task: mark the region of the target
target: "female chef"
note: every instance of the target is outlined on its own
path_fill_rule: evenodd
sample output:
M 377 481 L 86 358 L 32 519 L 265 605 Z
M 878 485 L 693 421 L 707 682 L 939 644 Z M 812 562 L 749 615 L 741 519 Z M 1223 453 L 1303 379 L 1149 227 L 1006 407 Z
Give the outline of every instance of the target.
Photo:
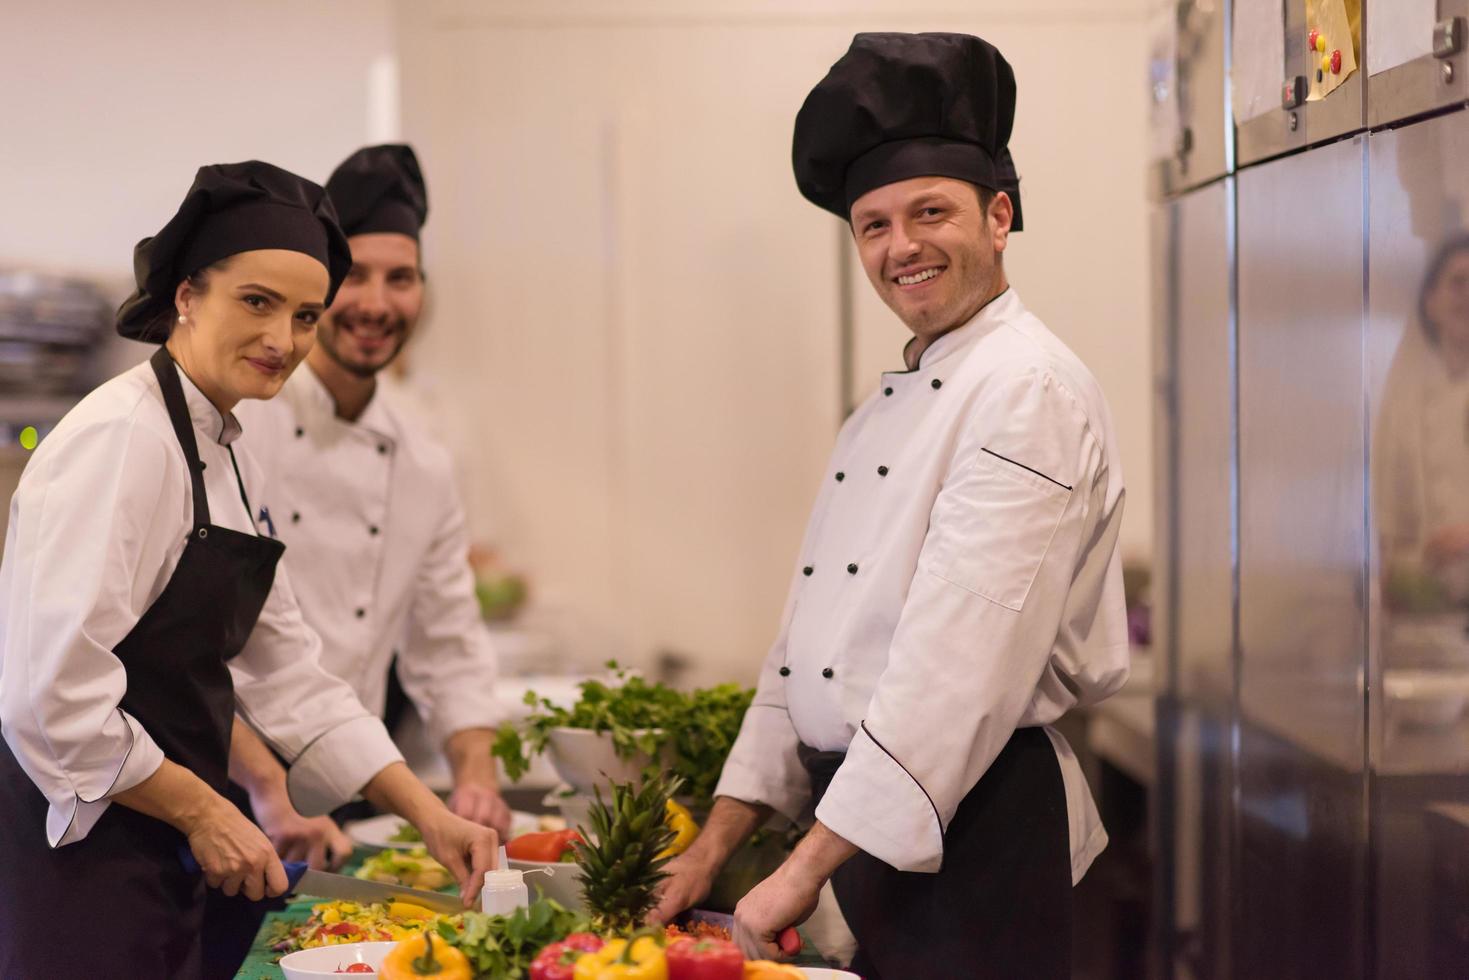
M 233 444 L 242 432 L 231 411 L 243 398 L 272 398 L 313 344 L 315 323 L 350 266 L 348 246 L 322 188 L 273 166 L 253 162 L 202 167 L 175 217 L 134 250 L 137 289 L 116 314 L 121 335 L 161 345 L 149 361 L 102 384 L 65 416 L 34 454 L 13 497 L 0 574 L 0 807 L 7 839 L 0 867 L 0 976 L 188 977 L 200 973 L 199 929 L 205 884 L 255 899 L 284 892 L 288 882 L 268 839 L 224 799 L 232 719 L 236 711 L 288 762 L 292 801 L 303 813 L 320 814 L 359 792 L 419 826 L 429 850 L 456 874 L 468 904 L 498 848 L 495 833 L 454 816 L 408 772 L 379 721 L 317 664 L 318 638 L 303 624 L 264 511 L 254 511 L 246 490 L 253 480 L 251 459 Z M 183 866 L 189 851 L 203 872 Z
M 1385 383 L 1374 446 L 1374 508 L 1378 523 L 1389 604 L 1405 610 L 1437 597 L 1460 605 L 1469 599 L 1469 446 L 1469 235 L 1445 241 L 1429 264 L 1419 294 L 1417 327 L 1405 333 Z

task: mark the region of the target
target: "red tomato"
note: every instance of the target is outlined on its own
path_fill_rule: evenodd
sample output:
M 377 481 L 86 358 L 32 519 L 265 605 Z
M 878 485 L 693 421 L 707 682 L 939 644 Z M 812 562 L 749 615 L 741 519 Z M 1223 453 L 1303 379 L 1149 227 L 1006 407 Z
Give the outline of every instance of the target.
M 342 974 L 370 974 L 376 972 L 373 967 L 365 963 L 352 963 L 345 968 L 339 968 L 334 972 Z
M 560 861 L 563 855 L 571 849 L 573 840 L 581 840 L 579 833 L 574 830 L 525 833 L 509 841 L 506 846 L 507 856 L 518 860 L 552 862 Z
M 744 973 L 744 958 L 737 946 L 724 940 L 685 938 L 677 941 L 667 947 L 666 956 L 668 971 L 668 980 L 742 980 Z
M 331 925 L 322 928 L 322 933 L 329 935 L 342 935 L 349 936 L 358 935 L 361 931 L 360 927 L 351 923 L 342 922 Z

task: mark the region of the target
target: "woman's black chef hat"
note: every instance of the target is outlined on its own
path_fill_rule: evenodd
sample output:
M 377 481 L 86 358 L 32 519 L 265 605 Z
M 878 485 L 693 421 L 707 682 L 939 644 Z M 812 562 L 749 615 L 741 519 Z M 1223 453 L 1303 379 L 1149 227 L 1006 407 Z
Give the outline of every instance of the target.
M 395 232 L 418 239 L 428 211 L 426 188 L 417 158 L 411 147 L 401 144 L 385 144 L 359 149 L 338 166 L 326 183 L 326 189 L 336 207 L 343 230 L 349 236 L 378 232 Z
M 941 176 L 965 180 L 1009 195 L 1014 211 L 1012 230 L 1022 230 L 1019 181 L 1008 147 L 1014 116 L 1016 86 L 1012 68 L 995 47 L 975 36 L 947 33 L 861 33 L 809 95 L 796 117 L 792 161 L 800 193 L 817 205 L 848 221 L 852 204 L 865 193 L 883 185 L 920 176 Z
M 301 252 L 323 263 L 331 281 L 324 301 L 329 307 L 351 264 L 350 251 L 330 199 L 321 187 L 283 169 L 258 161 L 202 166 L 176 214 L 156 235 L 139 241 L 134 251 L 134 268 L 137 290 L 121 305 L 116 316 L 116 328 L 123 337 L 155 343 L 166 341 L 172 325 L 176 287 L 185 277 L 232 255 L 252 250 L 283 249 Z

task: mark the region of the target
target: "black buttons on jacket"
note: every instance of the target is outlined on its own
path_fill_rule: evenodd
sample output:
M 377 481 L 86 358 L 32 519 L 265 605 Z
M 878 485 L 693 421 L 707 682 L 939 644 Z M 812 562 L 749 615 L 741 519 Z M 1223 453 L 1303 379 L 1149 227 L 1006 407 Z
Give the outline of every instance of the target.
M 812 575 L 814 570 L 813 566 L 807 565 L 802 570 L 803 575 L 808 577 Z
M 304 429 L 301 427 L 297 427 L 295 430 L 295 437 L 300 438 L 304 436 Z
M 884 396 L 890 397 L 894 391 L 892 387 L 884 387 Z
M 359 608 L 355 610 L 355 616 L 360 619 L 365 617 L 366 611 L 364 608 Z
M 855 575 L 858 571 L 858 565 L 855 563 L 850 563 L 847 567 L 847 573 Z
M 931 387 L 936 390 L 941 388 L 942 384 L 941 380 L 936 378 L 931 381 Z
M 369 527 L 369 533 L 371 536 L 375 536 L 379 534 L 379 528 L 374 525 Z
M 299 523 L 301 516 L 299 512 L 292 512 L 291 519 L 292 523 Z
M 888 466 L 880 465 L 877 470 L 879 477 L 884 477 L 888 474 L 889 470 Z
M 823 678 L 829 679 L 834 676 L 834 672 L 831 667 L 827 667 L 822 670 L 822 674 Z
M 845 477 L 845 473 L 839 470 L 835 475 L 835 479 L 839 482 L 843 481 Z
M 384 455 L 388 453 L 388 448 L 386 444 L 378 444 L 378 452 Z
M 784 665 L 780 667 L 778 672 L 780 676 L 784 677 L 789 675 L 791 671 L 789 667 Z

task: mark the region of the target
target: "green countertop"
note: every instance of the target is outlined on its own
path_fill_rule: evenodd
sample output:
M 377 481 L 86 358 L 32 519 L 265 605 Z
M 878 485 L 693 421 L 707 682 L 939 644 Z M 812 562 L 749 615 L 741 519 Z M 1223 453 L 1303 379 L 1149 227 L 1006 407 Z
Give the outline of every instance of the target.
M 279 922 L 302 923 L 309 917 L 312 906 L 324 900 L 319 898 L 301 897 L 289 903 L 284 909 L 269 913 L 263 923 L 247 957 L 236 974 L 236 980 L 284 980 L 284 974 L 277 962 L 282 954 L 273 951 L 267 944 L 267 937 L 274 932 L 274 925 Z M 379 852 L 379 848 L 358 848 L 340 873 L 351 874 L 369 857 Z M 825 963 L 815 952 L 814 948 L 807 940 L 802 955 L 795 960 L 798 965 L 821 966 Z

